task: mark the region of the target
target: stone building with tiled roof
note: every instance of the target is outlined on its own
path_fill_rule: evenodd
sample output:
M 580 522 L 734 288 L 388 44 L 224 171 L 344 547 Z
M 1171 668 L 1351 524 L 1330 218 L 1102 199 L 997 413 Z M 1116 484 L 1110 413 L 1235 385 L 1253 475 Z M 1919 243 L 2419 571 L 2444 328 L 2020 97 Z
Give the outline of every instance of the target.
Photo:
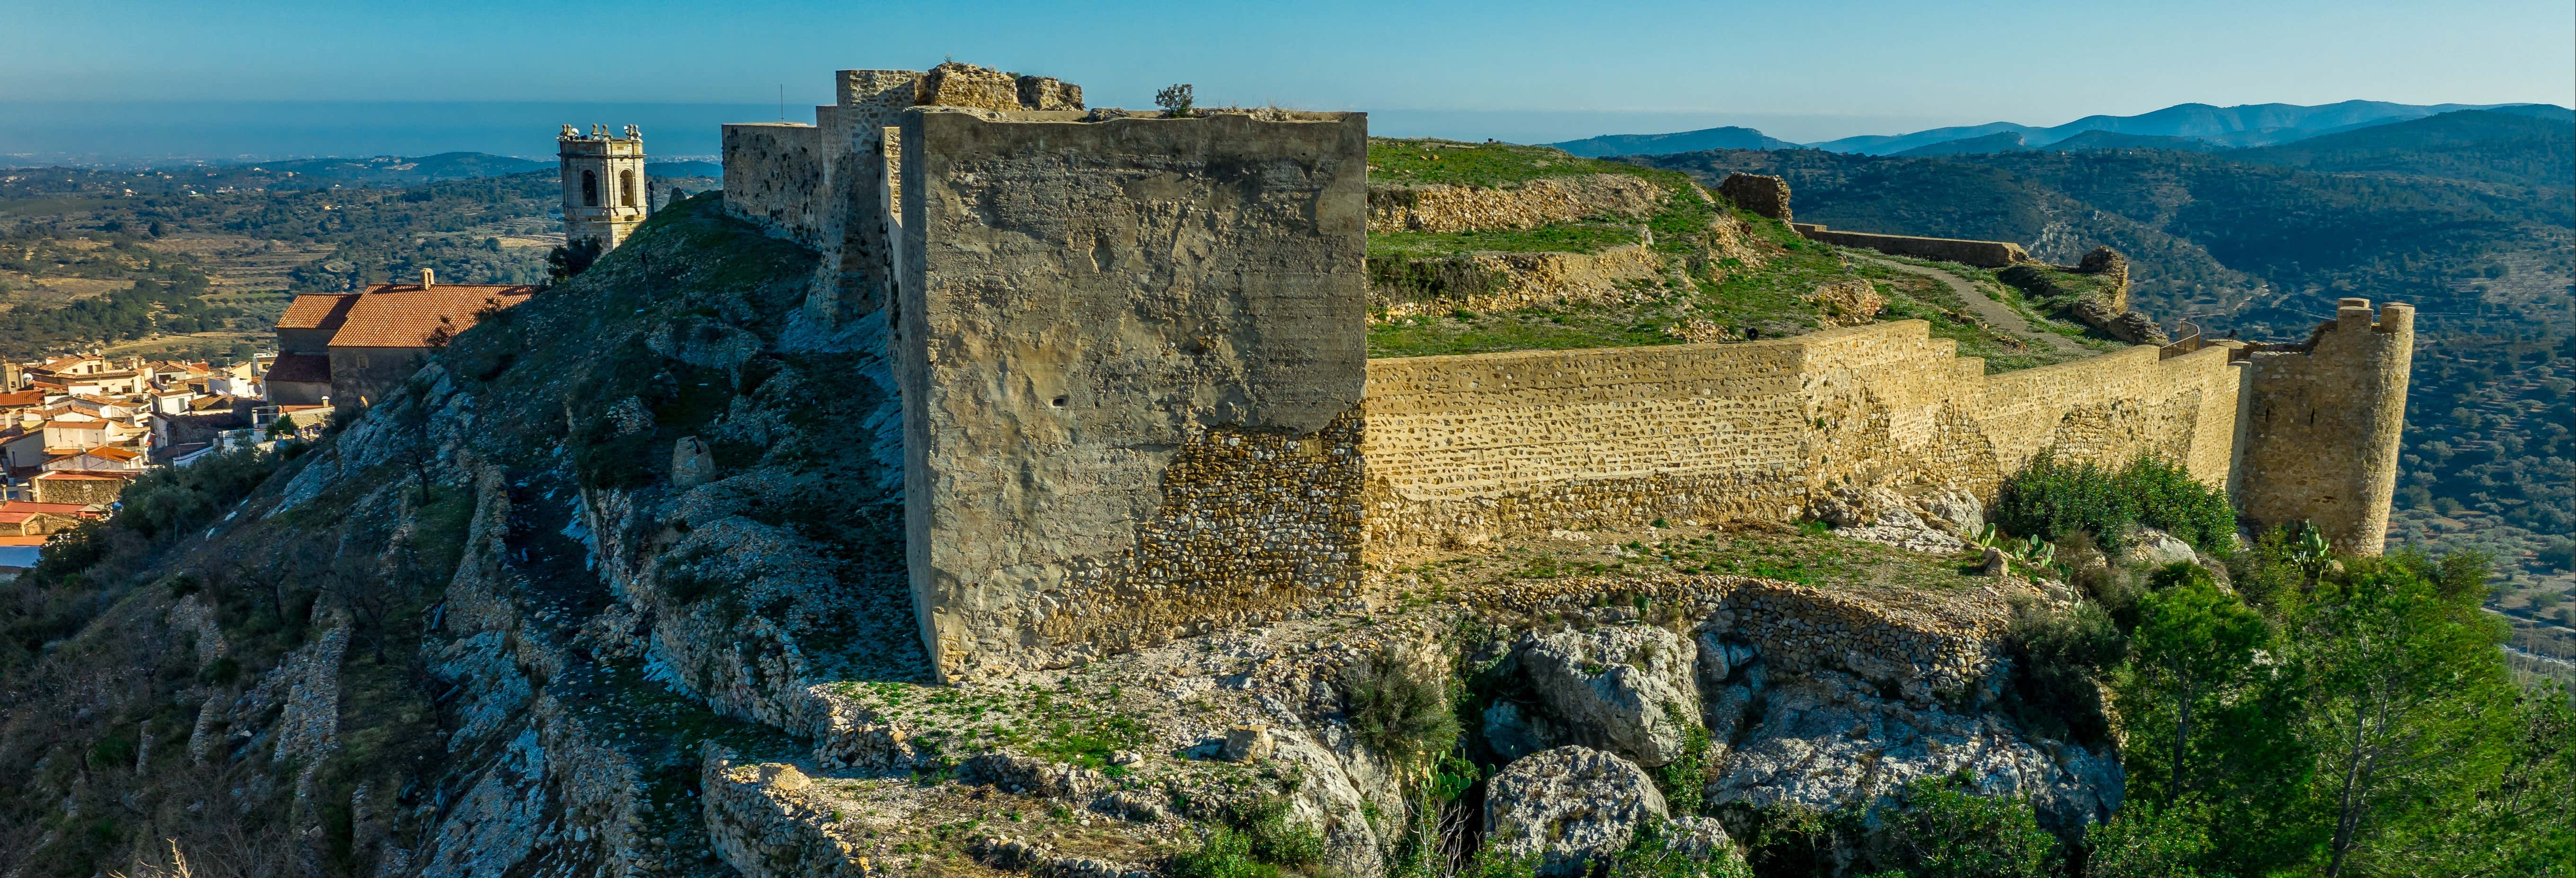
M 268 401 L 284 405 L 366 404 L 409 377 L 426 357 L 452 337 L 472 327 L 484 313 L 513 307 L 535 294 L 537 287 L 522 285 L 439 284 L 426 269 L 419 284 L 376 284 L 362 293 L 298 295 L 276 326 L 280 353 L 266 376 Z

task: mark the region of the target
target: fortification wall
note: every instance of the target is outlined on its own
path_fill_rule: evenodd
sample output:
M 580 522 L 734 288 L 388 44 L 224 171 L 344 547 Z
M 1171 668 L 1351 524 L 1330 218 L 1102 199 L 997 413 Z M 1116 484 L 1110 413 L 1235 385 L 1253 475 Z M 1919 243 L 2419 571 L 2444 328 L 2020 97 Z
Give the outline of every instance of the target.
M 2412 347 L 2412 305 L 2387 303 L 2374 315 L 2368 299 L 2342 298 L 2335 321 L 2321 325 L 2304 350 L 2253 352 L 2249 419 L 2239 501 L 2242 513 L 2266 525 L 2312 521 L 2338 549 L 2367 554 L 2382 552 L 2397 471 Z
M 1956 263 L 1985 268 L 1999 268 L 2033 260 L 2020 245 L 2009 242 L 1985 241 L 1833 231 L 1822 225 L 1793 223 L 1793 228 L 1808 239 L 1839 246 L 1876 250 L 1883 253 Z
M 1381 260 L 1370 264 L 1371 308 L 1389 319 L 1424 314 L 1444 314 L 1459 308 L 1475 310 L 1512 310 L 1550 302 L 1611 302 L 1629 294 L 1620 287 L 1621 282 L 1651 280 L 1664 274 L 1664 260 L 1643 243 L 1605 248 L 1595 253 L 1483 251 L 1439 259 L 1401 261 Z
M 1175 119 L 917 108 L 901 115 L 902 217 L 895 345 L 906 416 L 908 562 L 923 635 L 944 680 L 1122 650 L 1358 588 L 1359 427 L 1356 412 L 1364 381 L 1365 116 L 1335 113 L 1227 114 Z
M 724 124 L 722 137 L 724 201 L 726 213 L 772 230 L 773 234 L 812 247 L 821 247 L 825 185 L 821 130 L 818 126 L 783 123 Z
M 1807 514 L 1819 492 L 1841 483 L 1947 485 L 1990 497 L 1999 480 L 2046 447 L 2074 457 L 2117 463 L 2148 453 L 2181 461 L 2209 485 L 2227 485 L 2234 449 L 2239 378 L 2221 347 L 2164 360 L 2145 346 L 2086 360 L 1988 377 L 1978 359 L 1955 357 L 1955 342 L 1930 338 L 1924 322 L 1900 320 L 1762 342 L 1371 360 L 1366 399 L 1367 545 L 1372 563 L 1395 564 L 1441 549 L 1568 528 L 1642 525 L 1658 518 L 1787 520 Z

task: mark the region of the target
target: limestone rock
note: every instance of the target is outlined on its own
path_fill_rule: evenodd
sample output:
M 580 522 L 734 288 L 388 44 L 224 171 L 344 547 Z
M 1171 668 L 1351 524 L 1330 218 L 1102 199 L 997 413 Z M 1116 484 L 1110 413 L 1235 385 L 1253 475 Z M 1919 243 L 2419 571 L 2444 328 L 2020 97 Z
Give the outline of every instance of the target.
M 682 490 L 713 480 L 715 467 L 711 451 L 706 444 L 695 436 L 679 438 L 675 443 L 670 473 L 670 481 L 675 489 Z
M 1666 847 L 1696 859 L 1714 862 L 1743 863 L 1743 854 L 1720 822 L 1714 818 L 1684 815 L 1675 817 L 1664 827 Z
M 2123 566 L 2141 565 L 2156 568 L 2179 562 L 2196 562 L 2199 556 L 2189 544 L 2161 530 L 2153 528 L 2139 528 L 2131 537 L 2129 546 L 2120 552 L 2118 563 Z
M 1740 802 L 1753 806 L 1794 805 L 1823 810 L 1865 806 L 1916 779 L 1965 769 L 1986 794 L 2028 794 L 2048 825 L 2074 825 L 2074 821 L 2106 819 L 2121 797 L 2124 777 L 2114 757 L 2077 745 L 2027 736 L 1996 713 L 1958 713 L 1881 696 L 1876 685 L 1836 671 L 1812 670 L 1765 691 L 1760 721 L 1728 755 L 1724 772 L 1706 790 L 1713 804 Z
M 1230 729 L 1219 755 L 1223 760 L 1235 762 L 1255 761 L 1268 757 L 1274 752 L 1276 745 L 1269 731 L 1265 727 L 1253 726 Z
M 1489 748 L 1506 761 L 1517 759 L 1548 749 L 1555 745 L 1558 734 L 1546 718 L 1514 702 L 1498 701 L 1483 713 L 1482 736 Z
M 1669 806 L 1644 770 L 1617 755 L 1581 746 L 1567 746 L 1545 751 L 1511 763 L 1490 782 L 1486 804 L 1487 841 L 1507 856 L 1540 858 L 1542 875 L 1578 874 L 1587 862 L 1605 857 L 1627 846 L 1641 822 L 1667 818 Z
M 1944 527 L 1954 535 L 1972 535 L 1985 525 L 1982 503 L 1971 493 L 1953 488 L 1942 487 L 1933 489 L 1913 499 L 1915 508 L 1928 523 Z
M 1985 548 L 1980 572 L 1985 576 L 2001 577 L 2010 575 L 2010 558 L 2000 547 L 1989 546 Z
M 1681 755 L 1686 723 L 1697 721 L 1700 701 L 1693 680 L 1697 651 L 1692 642 L 1663 629 L 1644 625 L 1624 625 L 1535 635 L 1520 643 L 1518 660 L 1541 701 L 1574 741 L 1621 753 L 1646 766 L 1664 765 Z
M 1865 279 L 1851 278 L 1821 285 L 1802 297 L 1802 301 L 1817 305 L 1820 312 L 1820 322 L 1826 327 L 1852 326 L 1873 322 L 1877 314 L 1886 307 L 1886 299 Z

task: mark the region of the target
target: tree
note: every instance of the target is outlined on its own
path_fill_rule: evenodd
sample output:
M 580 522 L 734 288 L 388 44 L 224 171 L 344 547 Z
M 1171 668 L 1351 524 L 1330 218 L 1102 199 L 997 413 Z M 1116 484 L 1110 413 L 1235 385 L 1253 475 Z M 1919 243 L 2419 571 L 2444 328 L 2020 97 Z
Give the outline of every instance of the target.
M 2382 839 L 2401 838 L 2442 813 L 2442 804 L 2498 785 L 2511 761 L 2510 726 L 2513 694 L 2497 649 L 2503 638 L 2501 626 L 2478 615 L 2482 589 L 2463 587 L 2466 569 L 2441 569 L 2417 555 L 2381 559 L 2347 558 L 2348 571 L 2321 583 L 2300 627 L 2306 687 L 2302 736 L 2317 755 L 2311 795 L 2327 822 L 2322 873 L 2333 878 L 2372 858 Z
M 2296 860 L 2304 834 L 2282 812 L 2296 797 L 2281 794 L 2300 787 L 2308 759 L 2294 731 L 2296 669 L 2268 659 L 2277 646 L 2272 626 L 2258 612 L 2219 588 L 2203 568 L 2180 562 L 2157 572 L 2134 610 L 2137 626 L 2131 634 L 2132 664 L 2116 679 L 2115 701 L 2126 738 L 2124 755 L 2129 799 L 2176 811 L 2204 809 L 2226 866 L 2236 871 L 2258 871 Z
M 593 265 L 606 251 L 600 239 L 585 237 L 572 239 L 550 251 L 547 258 L 549 285 L 558 284 L 578 275 Z

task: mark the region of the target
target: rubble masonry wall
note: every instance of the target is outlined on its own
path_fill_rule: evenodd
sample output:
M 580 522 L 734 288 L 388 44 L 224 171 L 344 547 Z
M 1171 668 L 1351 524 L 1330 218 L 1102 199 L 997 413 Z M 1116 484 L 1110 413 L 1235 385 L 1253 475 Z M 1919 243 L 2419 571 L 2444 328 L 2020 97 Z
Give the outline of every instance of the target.
M 2259 352 L 2252 354 L 2252 391 L 2239 508 L 2247 516 L 2265 524 L 2312 521 L 2339 549 L 2373 555 L 2383 550 L 2390 503 L 2396 481 L 2412 347 L 2413 307 L 2388 303 L 2374 316 L 2368 299 L 2341 299 L 2336 320 L 2321 326 L 2308 350 Z
M 2181 461 L 2204 483 L 2226 485 L 2234 450 L 2239 375 L 2221 347 L 2164 360 L 2150 347 L 1989 377 L 1979 359 L 1955 357 L 1955 342 L 1931 338 L 1923 321 L 1895 321 L 1759 342 L 1372 360 L 1366 397 L 1367 543 L 1371 563 L 1393 564 L 1441 550 L 1563 529 L 1643 525 L 1659 518 L 1790 520 L 1806 514 L 1815 493 L 1842 483 L 1949 485 L 1990 498 L 1997 483 L 2044 448 L 2115 465 L 2147 453 Z
M 1364 378 L 1365 116 L 1337 113 L 1105 118 L 1039 110 L 1014 113 L 923 107 L 903 113 L 896 347 L 905 408 L 908 553 L 918 618 L 943 680 L 1116 652 L 1358 587 L 1359 405 Z

